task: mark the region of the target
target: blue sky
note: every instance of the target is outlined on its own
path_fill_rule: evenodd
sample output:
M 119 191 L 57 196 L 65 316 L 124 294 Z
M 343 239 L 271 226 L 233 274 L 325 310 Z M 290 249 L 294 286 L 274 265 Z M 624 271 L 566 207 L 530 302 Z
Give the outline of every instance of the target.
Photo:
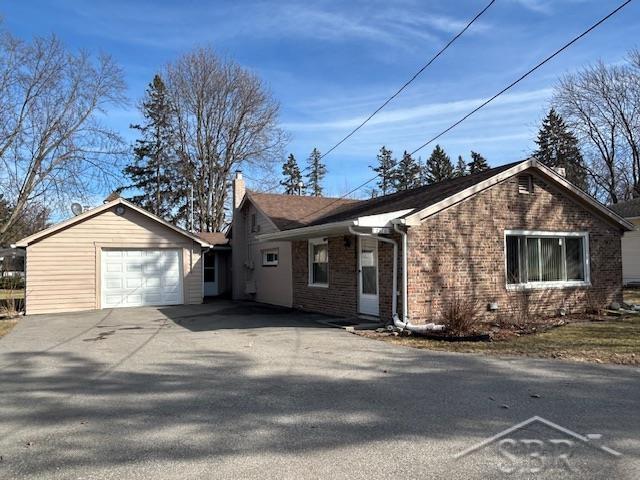
M 23 38 L 54 32 L 70 47 L 110 53 L 125 70 L 131 106 L 110 111 L 107 122 L 129 140 L 134 139 L 127 125 L 139 119 L 135 106 L 153 75 L 169 62 L 195 46 L 209 45 L 261 76 L 281 103 L 281 124 L 292 135 L 288 150 L 304 161 L 314 146 L 324 152 L 390 95 L 489 1 L 454 0 L 276 1 L 87 1 L 74 0 L 34 1 L 4 2 L 0 8 L 6 28 Z M 403 150 L 413 150 L 618 5 L 622 0 L 498 0 L 476 24 L 397 99 L 355 136 L 326 158 L 329 173 L 326 179 L 327 194 L 339 196 L 373 175 L 368 166 L 374 163 L 376 154 L 383 143 L 400 156 Z M 629 49 L 640 45 L 640 2 L 634 2 L 605 24 L 496 102 L 438 141 L 455 161 L 459 153 L 467 157 L 470 150 L 480 151 L 494 166 L 524 158 L 533 150 L 536 130 L 547 110 L 556 78 L 600 58 L 608 63 L 621 61 Z M 432 145 L 420 153 L 423 159 L 431 152 Z

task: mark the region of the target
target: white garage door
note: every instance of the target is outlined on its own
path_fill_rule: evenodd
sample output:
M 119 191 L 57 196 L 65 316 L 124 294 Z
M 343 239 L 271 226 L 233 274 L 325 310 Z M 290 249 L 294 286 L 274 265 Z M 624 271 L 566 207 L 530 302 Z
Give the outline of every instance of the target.
M 180 250 L 175 249 L 103 249 L 101 257 L 101 272 L 102 308 L 122 307 L 152 305 L 171 305 L 183 303 L 183 292 L 180 256 Z

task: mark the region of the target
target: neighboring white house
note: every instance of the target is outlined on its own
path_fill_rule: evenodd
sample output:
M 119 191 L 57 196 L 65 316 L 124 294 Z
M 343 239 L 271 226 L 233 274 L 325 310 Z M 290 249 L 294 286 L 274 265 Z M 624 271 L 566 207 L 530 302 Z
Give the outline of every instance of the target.
M 626 202 L 622 202 L 611 206 L 612 210 L 636 226 L 635 231 L 626 232 L 622 239 L 623 273 L 623 281 L 625 285 L 640 284 L 640 197 Z

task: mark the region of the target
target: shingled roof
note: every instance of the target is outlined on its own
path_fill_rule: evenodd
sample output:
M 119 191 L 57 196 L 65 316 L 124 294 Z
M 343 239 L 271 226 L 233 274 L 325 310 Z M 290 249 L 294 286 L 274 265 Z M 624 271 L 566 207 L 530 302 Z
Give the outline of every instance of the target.
M 640 217 L 640 198 L 636 198 L 631 200 L 611 205 L 609 208 L 619 215 L 625 218 L 629 218 Z
M 366 200 L 354 204 L 339 206 L 331 212 L 325 212 L 322 216 L 307 225 L 315 225 L 342 221 L 362 216 L 367 216 L 411 209 L 413 210 L 425 208 L 505 171 L 522 162 L 516 162 L 489 169 L 484 171 L 455 178 L 416 188 Z
M 305 196 L 277 194 L 261 193 L 253 191 L 247 191 L 248 198 L 281 230 L 297 228 L 308 225 L 319 218 L 330 213 L 343 206 L 361 202 L 357 200 L 340 198 Z

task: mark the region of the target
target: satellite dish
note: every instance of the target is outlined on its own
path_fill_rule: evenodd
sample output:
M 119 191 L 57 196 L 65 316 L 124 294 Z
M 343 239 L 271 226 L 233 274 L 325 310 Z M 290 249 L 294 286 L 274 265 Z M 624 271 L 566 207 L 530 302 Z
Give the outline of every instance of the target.
M 81 204 L 76 202 L 73 202 L 71 206 L 71 210 L 74 215 L 77 216 L 83 213 L 83 208 Z

